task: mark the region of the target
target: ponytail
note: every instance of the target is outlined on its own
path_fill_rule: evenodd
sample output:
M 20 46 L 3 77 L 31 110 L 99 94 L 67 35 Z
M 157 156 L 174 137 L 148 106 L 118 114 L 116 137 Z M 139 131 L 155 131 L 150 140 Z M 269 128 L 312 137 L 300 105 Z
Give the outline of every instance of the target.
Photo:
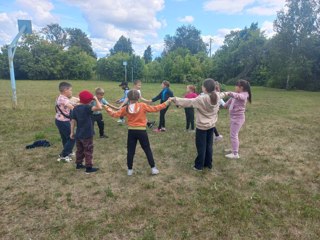
M 206 90 L 207 91 L 210 98 L 210 100 L 212 105 L 216 105 L 218 101 L 218 97 L 216 93 L 215 92 L 215 81 L 213 79 L 209 78 L 207 79 L 205 79 L 204 83 L 203 81 L 203 86 Z

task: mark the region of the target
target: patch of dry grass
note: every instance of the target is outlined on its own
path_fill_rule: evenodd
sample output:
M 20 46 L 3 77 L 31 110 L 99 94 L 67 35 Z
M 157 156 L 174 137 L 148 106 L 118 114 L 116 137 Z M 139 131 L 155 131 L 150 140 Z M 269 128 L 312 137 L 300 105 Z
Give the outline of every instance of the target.
M 214 145 L 214 170 L 198 173 L 190 170 L 195 156 L 194 135 L 184 131 L 185 123 L 184 110 L 171 106 L 167 116 L 167 133 L 157 134 L 150 131 L 149 136 L 156 162 L 161 175 L 151 176 L 145 155 L 138 145 L 134 163 L 135 174 L 131 177 L 126 176 L 126 127 L 117 125 L 116 121 L 104 114 L 108 139 L 95 138 L 94 163 L 101 168 L 97 174 L 87 176 L 81 171 L 76 171 L 73 163 L 58 163 L 56 159 L 61 147 L 59 135 L 54 123 L 54 101 L 57 95 L 58 81 L 18 81 L 18 110 L 11 109 L 10 82 L 1 80 L 0 85 L 0 167 L 0 233 L 1 239 L 320 239 L 320 233 L 320 147 L 319 121 L 320 117 L 319 93 L 293 92 L 264 88 L 253 88 L 254 103 L 248 107 L 245 125 L 240 134 L 242 159 L 238 161 L 230 161 L 224 158 L 223 149 L 228 147 L 228 117 L 225 110 L 220 111 L 218 129 L 225 137 L 223 141 Z M 113 101 L 123 94 L 115 82 L 72 81 L 74 95 L 83 89 L 91 90 L 99 86 L 105 88 L 107 100 Z M 26 150 L 24 146 L 44 137 L 54 144 L 51 148 Z M 143 84 L 143 95 L 149 99 L 160 91 L 160 84 Z M 172 88 L 177 96 L 182 95 L 185 86 L 174 84 Z M 158 121 L 158 114 L 150 114 L 149 119 Z

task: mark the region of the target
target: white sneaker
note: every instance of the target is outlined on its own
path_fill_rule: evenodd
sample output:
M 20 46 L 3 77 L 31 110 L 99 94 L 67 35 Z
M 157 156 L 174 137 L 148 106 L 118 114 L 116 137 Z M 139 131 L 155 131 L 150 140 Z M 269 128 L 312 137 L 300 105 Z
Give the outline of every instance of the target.
M 116 122 L 118 123 L 122 123 L 123 121 L 124 120 L 120 119 Z
M 76 155 L 76 153 L 74 152 L 71 153 L 67 156 L 71 157 L 75 157 Z
M 216 136 L 214 140 L 216 142 L 218 142 L 222 140 L 223 138 L 223 136 L 221 135 L 217 136 Z
M 128 169 L 127 174 L 128 176 L 132 176 L 133 172 L 133 169 Z
M 151 170 L 151 174 L 154 175 L 155 175 L 159 174 L 159 170 L 155 167 L 154 166 Z
M 59 161 L 64 162 L 71 162 L 72 160 L 72 158 L 68 156 L 64 157 L 61 157 L 56 160 L 58 161 L 61 162 Z
M 231 153 L 224 156 L 227 158 L 232 159 L 239 159 L 240 158 L 239 154 L 235 154 Z

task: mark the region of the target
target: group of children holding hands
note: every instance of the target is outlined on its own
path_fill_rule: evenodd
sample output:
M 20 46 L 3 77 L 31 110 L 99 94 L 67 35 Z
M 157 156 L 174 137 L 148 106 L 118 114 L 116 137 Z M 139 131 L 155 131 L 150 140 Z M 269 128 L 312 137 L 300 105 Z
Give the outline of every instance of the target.
M 220 92 L 220 88 L 217 82 L 209 78 L 204 81 L 202 87 L 202 94 L 197 95 L 195 91 L 195 87 L 191 85 L 187 85 L 187 92 L 184 98 L 175 97 L 169 87 L 170 83 L 167 81 L 162 81 L 162 91 L 150 101 L 141 96 L 141 80 L 135 81 L 133 89 L 129 90 L 127 82 L 123 82 L 119 85 L 124 90 L 124 94 L 122 98 L 116 101 L 121 106 L 117 107 L 110 104 L 103 98 L 105 92 L 100 88 L 96 89 L 95 96 L 86 90 L 79 92 L 79 98 L 72 98 L 72 86 L 66 82 L 61 82 L 59 85 L 60 94 L 56 101 L 56 117 L 55 121 L 62 139 L 63 149 L 59 156 L 58 161 L 70 161 L 74 144 L 76 144 L 76 169 L 85 169 L 86 174 L 96 172 L 99 168 L 94 168 L 92 163 L 93 155 L 93 148 L 94 122 L 98 123 L 100 138 L 106 138 L 104 131 L 104 124 L 101 111 L 103 108 L 111 117 L 119 118 L 118 123 L 125 123 L 124 117 L 126 117 L 128 126 L 127 149 L 127 164 L 129 176 L 133 174 L 133 160 L 135 152 L 138 140 L 146 155 L 149 164 L 151 168 L 151 174 L 155 175 L 159 173 L 154 160 L 147 132 L 147 127 L 151 127 L 156 123 L 147 121 L 147 113 L 160 111 L 160 117 L 159 126 L 153 131 L 160 132 L 165 132 L 165 115 L 171 103 L 181 107 L 185 108 L 186 122 L 186 129 L 189 131 L 195 131 L 195 141 L 197 153 L 193 169 L 201 172 L 204 168 L 212 169 L 213 165 L 212 159 L 213 153 L 213 134 L 215 134 L 215 141 L 221 140 L 222 136 L 218 134 L 215 126 L 218 119 L 218 113 L 220 106 L 224 107 L 229 109 L 230 119 L 230 136 L 232 148 L 232 152 L 226 155 L 227 158 L 235 159 L 239 158 L 239 143 L 238 134 L 245 121 L 245 108 L 247 101 L 251 102 L 251 91 L 249 82 L 242 80 L 238 81 L 235 88 L 235 92 Z M 160 100 L 160 104 L 153 106 L 148 104 Z M 196 130 L 194 124 L 194 109 L 196 109 Z M 228 101 L 225 104 L 222 98 L 229 97 Z M 85 165 L 82 164 L 85 159 Z

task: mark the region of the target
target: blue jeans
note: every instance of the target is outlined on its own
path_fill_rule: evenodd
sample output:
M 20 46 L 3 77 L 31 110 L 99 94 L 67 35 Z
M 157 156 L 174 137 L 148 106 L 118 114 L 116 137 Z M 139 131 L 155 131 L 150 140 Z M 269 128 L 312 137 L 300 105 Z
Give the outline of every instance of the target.
M 69 121 L 60 121 L 56 119 L 55 122 L 56 125 L 59 131 L 61 137 L 63 148 L 62 152 L 59 154 L 63 157 L 65 157 L 72 153 L 73 148 L 75 144 L 75 140 L 70 138 L 71 129 L 71 125 Z
M 200 170 L 204 168 L 205 167 L 211 169 L 213 164 L 213 128 L 207 130 L 203 130 L 196 128 L 196 137 L 195 142 L 196 140 L 196 146 L 198 155 L 195 160 L 195 164 L 194 167 Z

